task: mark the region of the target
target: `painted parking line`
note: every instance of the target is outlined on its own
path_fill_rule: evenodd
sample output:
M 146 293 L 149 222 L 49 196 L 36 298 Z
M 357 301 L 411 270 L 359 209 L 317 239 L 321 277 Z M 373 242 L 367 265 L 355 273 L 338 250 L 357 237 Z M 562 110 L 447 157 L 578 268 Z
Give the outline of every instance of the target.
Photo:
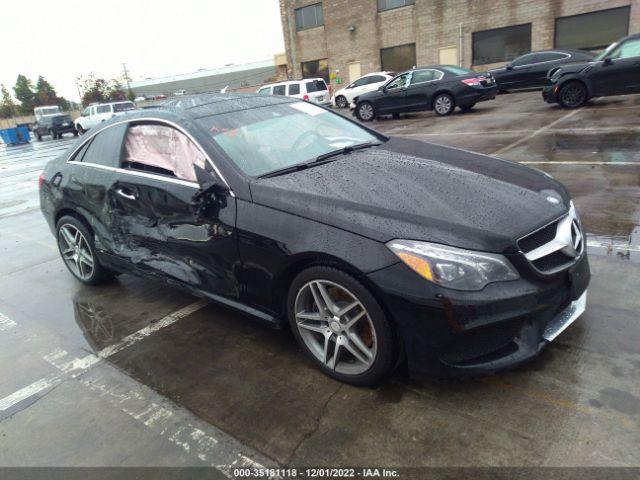
M 5 315 L 1 313 L 0 314 L 0 332 L 6 331 L 13 328 L 17 326 L 16 322 L 11 319 Z
M 534 129 L 517 129 L 519 130 L 469 131 L 439 132 L 415 133 L 389 133 L 393 136 L 404 137 L 429 137 L 452 136 L 486 135 L 509 135 L 530 134 L 537 131 Z M 627 133 L 640 133 L 640 126 L 622 126 L 618 127 L 590 127 L 568 128 L 557 128 L 553 129 L 553 133 L 581 134 Z
M 579 108 L 568 113 L 556 120 L 534 131 L 528 135 L 521 138 L 499 149 L 492 153 L 492 155 L 499 155 L 519 145 L 528 141 L 542 133 L 552 128 L 556 125 L 572 117 L 583 110 Z
M 166 316 L 154 323 L 126 337 L 119 342 L 102 350 L 96 354 L 90 354 L 82 358 L 62 362 L 68 353 L 61 349 L 57 349 L 42 358 L 46 361 L 56 367 L 61 373 L 56 376 L 42 378 L 4 398 L 0 399 L 0 412 L 5 411 L 20 402 L 51 388 L 61 381 L 65 376 L 69 375 L 74 378 L 102 359 L 105 359 L 131 346 L 163 328 L 172 325 L 181 319 L 201 309 L 211 302 L 208 300 L 202 299 Z

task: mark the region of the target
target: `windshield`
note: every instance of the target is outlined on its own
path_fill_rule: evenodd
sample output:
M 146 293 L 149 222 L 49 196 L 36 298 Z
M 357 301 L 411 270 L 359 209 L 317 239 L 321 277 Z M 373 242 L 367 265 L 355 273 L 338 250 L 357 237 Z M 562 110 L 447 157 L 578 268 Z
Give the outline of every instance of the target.
M 133 110 L 136 108 L 134 104 L 130 102 L 125 102 L 127 103 L 117 103 L 113 105 L 113 111 L 116 112 L 121 112 L 126 111 Z
M 253 176 L 258 176 L 295 165 L 308 162 L 321 155 L 344 148 L 364 143 L 380 141 L 375 136 L 356 124 L 338 115 L 306 102 L 295 102 L 260 107 L 201 118 L 197 121 L 210 132 L 215 142 L 244 173 Z
M 619 42 L 614 42 L 602 52 L 592 59 L 595 61 L 600 61 L 604 59 L 606 57 L 617 47 L 618 43 Z
M 442 68 L 447 71 L 454 74 L 455 75 L 462 75 L 473 74 L 477 73 L 472 70 L 465 68 L 453 65 L 446 65 L 442 67 Z

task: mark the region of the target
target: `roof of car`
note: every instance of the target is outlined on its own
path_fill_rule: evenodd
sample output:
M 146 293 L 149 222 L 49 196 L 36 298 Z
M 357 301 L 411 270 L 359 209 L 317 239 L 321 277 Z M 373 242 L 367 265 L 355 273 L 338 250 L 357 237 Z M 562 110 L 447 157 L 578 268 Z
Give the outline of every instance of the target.
M 315 77 L 317 78 L 308 78 L 293 80 L 289 80 L 271 83 L 272 84 L 263 85 L 260 89 L 277 85 L 286 85 L 294 83 L 306 82 L 313 81 L 317 81 L 319 80 L 324 81 L 324 79 L 320 77 Z

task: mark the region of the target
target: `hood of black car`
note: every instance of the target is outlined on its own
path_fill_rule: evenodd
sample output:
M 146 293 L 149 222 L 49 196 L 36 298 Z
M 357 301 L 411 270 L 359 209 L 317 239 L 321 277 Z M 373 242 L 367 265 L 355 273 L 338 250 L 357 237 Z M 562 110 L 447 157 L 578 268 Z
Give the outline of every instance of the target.
M 577 73 L 582 71 L 587 68 L 591 68 L 595 62 L 586 61 L 588 62 L 579 62 L 564 64 L 554 69 L 555 72 L 560 71 L 564 74 L 573 73 Z
M 511 162 L 452 148 L 405 139 L 393 138 L 382 146 L 343 155 L 333 162 L 277 177 L 256 180 L 251 186 L 253 202 L 308 218 L 382 242 L 397 239 L 423 240 L 477 250 L 507 253 L 517 251 L 516 240 L 560 216 L 568 210 L 569 197 L 563 186 L 542 172 Z

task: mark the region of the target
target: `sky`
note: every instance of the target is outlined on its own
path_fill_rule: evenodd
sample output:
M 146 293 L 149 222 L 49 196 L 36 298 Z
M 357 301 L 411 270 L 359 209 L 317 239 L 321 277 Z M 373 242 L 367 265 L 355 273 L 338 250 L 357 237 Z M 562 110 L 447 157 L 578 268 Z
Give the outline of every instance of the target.
M 18 74 L 26 75 L 34 84 L 40 74 L 53 85 L 59 95 L 71 100 L 79 101 L 75 78 L 93 72 L 99 77 L 112 78 L 122 75 L 122 62 L 126 63 L 132 80 L 191 72 L 203 68 L 215 68 L 231 63 L 237 64 L 268 59 L 284 50 L 278 0 L 126 0 L 99 1 L 95 0 L 66 0 L 52 4 L 50 0 L 33 0 L 28 2 L 28 12 L 24 17 L 20 16 L 24 4 L 12 3 L 15 10 L 3 18 L 0 36 L 2 51 L 0 58 L 0 82 L 12 92 Z

